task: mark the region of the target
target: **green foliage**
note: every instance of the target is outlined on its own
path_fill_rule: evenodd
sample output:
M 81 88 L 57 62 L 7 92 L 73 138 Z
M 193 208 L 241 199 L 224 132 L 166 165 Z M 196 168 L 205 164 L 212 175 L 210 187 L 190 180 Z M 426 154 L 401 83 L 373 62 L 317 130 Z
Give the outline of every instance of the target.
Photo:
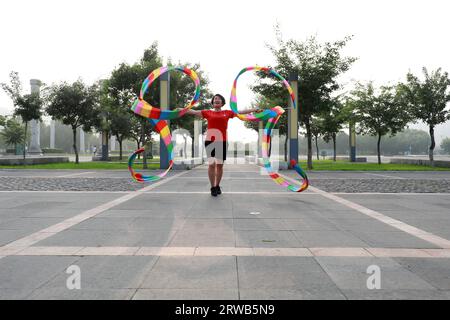
M 443 149 L 444 150 L 446 154 L 450 154 L 450 138 L 448 137 L 444 139 L 443 139 L 440 146 L 442 150 Z
M 11 145 L 15 147 L 15 149 L 18 144 L 23 144 L 25 140 L 25 133 L 24 126 L 19 123 L 15 118 L 5 120 L 3 129 L 0 133 L 2 139 L 6 145 Z
M 60 85 L 56 85 L 51 88 L 51 93 L 49 97 L 49 104 L 46 109 L 47 113 L 54 119 L 60 120 L 62 123 L 71 127 L 73 134 L 73 147 L 76 157 L 76 163 L 79 163 L 79 159 L 76 140 L 76 132 L 77 128 L 83 128 L 84 131 L 89 132 L 93 127 L 97 127 L 98 125 L 100 110 L 98 103 L 99 99 L 98 89 L 96 85 L 88 87 L 80 79 L 72 84 L 64 82 Z
M 341 87 L 337 81 L 339 75 L 349 70 L 350 66 L 357 60 L 353 57 L 346 57 L 342 56 L 341 51 L 351 39 L 351 37 L 347 37 L 340 41 L 319 43 L 314 36 L 303 42 L 292 39 L 286 42 L 282 40 L 281 33 L 277 27 L 276 29 L 278 37 L 276 46 L 270 45 L 269 48 L 274 56 L 276 61 L 274 68 L 283 76 L 287 78 L 290 73 L 297 73 L 299 77 L 298 85 L 299 99 L 299 120 L 300 124 L 305 126 L 308 139 L 308 168 L 312 169 L 312 154 L 311 141 L 312 137 L 311 126 L 312 117 L 326 110 L 330 105 L 333 93 Z M 259 72 L 260 81 L 252 88 L 258 93 L 272 99 L 278 99 L 282 101 L 287 101 L 288 97 L 288 93 L 279 82 L 274 83 L 268 80 L 268 75 Z
M 408 104 L 415 119 L 421 120 L 430 126 L 435 126 L 445 122 L 450 119 L 450 111 L 446 108 L 449 101 L 450 103 L 450 79 L 447 72 L 442 72 L 441 68 L 438 69 L 430 74 L 425 67 L 423 69 L 424 81 L 420 81 L 418 77 L 409 72 L 407 75 L 407 84 L 400 84 L 399 87 L 402 90 L 404 102 Z
M 132 65 L 123 63 L 111 73 L 111 77 L 107 80 L 106 85 L 107 90 L 105 94 L 106 98 L 102 102 L 102 106 L 107 112 L 107 128 L 112 134 L 116 136 L 119 142 L 123 138 L 130 138 L 136 141 L 138 147 L 145 145 L 152 141 L 152 129 L 148 120 L 136 115 L 129 110 L 132 103 L 139 95 L 143 81 L 151 71 L 162 66 L 163 59 L 159 56 L 158 49 L 158 45 L 156 42 L 144 52 L 142 59 Z M 183 74 L 178 72 L 170 72 L 170 109 L 180 108 L 185 106 L 193 97 L 195 85 L 190 78 Z M 199 103 L 196 109 L 204 109 L 208 107 L 212 95 L 208 88 L 209 81 L 204 72 L 200 70 L 200 64 L 183 63 L 179 62 L 178 65 L 189 67 L 197 73 L 200 79 L 202 92 Z M 193 137 L 194 131 L 194 117 L 184 117 L 170 121 L 170 127 L 172 131 L 182 128 L 188 130 Z M 155 81 L 144 96 L 144 99 L 154 106 L 160 106 L 160 81 Z M 169 60 L 168 65 L 173 65 Z
M 387 86 L 382 86 L 377 94 L 372 82 L 364 85 L 358 83 L 352 93 L 352 104 L 354 108 L 355 118 L 359 125 L 358 129 L 359 133 L 372 135 L 378 137 L 377 146 L 378 152 L 378 163 L 381 164 L 381 138 L 389 133 L 392 136 L 403 130 L 411 119 L 410 113 L 402 104 L 398 94 L 396 88 Z
M 419 80 L 419 78 L 411 73 L 407 73 L 407 83 L 398 85 L 404 104 L 410 109 L 412 114 L 416 120 L 421 120 L 429 126 L 429 130 L 431 142 L 429 149 L 429 158 L 433 164 L 433 154 L 435 146 L 434 129 L 436 125 L 443 123 L 450 119 L 450 111 L 446 109 L 447 105 L 450 100 L 450 79 L 447 72 L 442 72 L 441 67 L 430 74 L 426 68 L 423 68 L 424 81 Z
M 21 92 L 22 88 L 21 83 L 19 76 L 17 72 L 12 71 L 10 74 L 10 85 L 2 83 L 0 85 L 5 92 L 9 95 L 12 100 L 15 107 L 14 115 L 20 116 L 24 124 L 24 137 L 27 137 L 27 130 L 28 122 L 32 120 L 40 120 L 42 115 L 42 108 L 44 104 L 44 99 L 42 99 L 38 93 L 34 93 L 28 94 L 23 95 Z M 26 138 L 23 141 L 24 146 L 23 149 L 23 159 L 25 159 L 26 151 L 25 145 L 26 143 Z

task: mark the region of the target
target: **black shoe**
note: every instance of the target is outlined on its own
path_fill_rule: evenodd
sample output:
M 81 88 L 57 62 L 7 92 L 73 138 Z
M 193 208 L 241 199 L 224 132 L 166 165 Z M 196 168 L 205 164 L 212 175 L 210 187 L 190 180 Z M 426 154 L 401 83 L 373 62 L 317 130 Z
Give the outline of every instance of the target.
M 217 195 L 220 195 L 222 193 L 219 185 L 217 186 L 216 187 L 216 191 Z
M 215 197 L 217 196 L 217 191 L 216 187 L 212 187 L 211 190 L 211 195 Z

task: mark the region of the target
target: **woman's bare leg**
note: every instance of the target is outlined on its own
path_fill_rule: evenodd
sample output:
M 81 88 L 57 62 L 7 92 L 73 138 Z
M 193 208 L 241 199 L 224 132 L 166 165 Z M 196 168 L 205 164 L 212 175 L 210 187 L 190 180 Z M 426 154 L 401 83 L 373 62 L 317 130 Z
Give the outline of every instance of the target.
M 222 178 L 223 172 L 223 165 L 225 164 L 221 163 L 222 164 L 217 163 L 216 166 L 216 177 L 215 186 L 219 186 Z
M 214 161 L 209 161 L 208 172 L 209 180 L 212 188 L 216 186 L 215 183 L 216 169 L 216 165 Z

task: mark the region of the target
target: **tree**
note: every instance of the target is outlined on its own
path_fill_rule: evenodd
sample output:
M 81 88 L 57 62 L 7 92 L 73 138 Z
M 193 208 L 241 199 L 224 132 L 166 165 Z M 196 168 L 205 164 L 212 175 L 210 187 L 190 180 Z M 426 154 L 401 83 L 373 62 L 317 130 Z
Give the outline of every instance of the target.
M 319 155 L 318 139 L 323 133 L 323 123 L 320 118 L 315 117 L 311 117 L 310 122 L 310 132 L 314 141 L 316 149 L 316 156 L 317 160 L 320 160 Z
M 143 81 L 151 71 L 162 66 L 163 59 L 159 56 L 158 49 L 158 45 L 155 41 L 150 48 L 145 50 L 142 59 L 132 65 L 123 63 L 112 72 L 111 76 L 108 80 L 108 93 L 112 98 L 119 115 L 118 119 L 126 119 L 126 114 L 130 123 L 130 128 L 128 136 L 136 142 L 138 149 L 143 146 L 152 141 L 152 128 L 148 120 L 142 117 L 136 115 L 130 111 L 131 102 L 139 96 L 140 91 Z M 194 84 L 190 78 L 178 72 L 171 72 L 170 77 L 170 108 L 184 107 L 192 97 L 194 93 Z M 179 63 L 179 65 L 187 66 L 193 70 L 198 74 L 202 88 L 202 93 L 197 109 L 203 109 L 207 107 L 212 96 L 208 88 L 209 81 L 201 70 L 199 64 Z M 193 138 L 193 125 L 194 117 L 183 117 L 170 121 L 170 128 L 172 131 L 178 128 L 183 128 L 188 130 Z M 160 96 L 160 86 L 159 81 L 155 81 L 144 96 L 146 101 L 155 106 L 159 106 Z M 144 152 L 144 169 L 146 165 L 146 157 Z M 173 65 L 169 60 L 168 65 Z M 125 125 L 121 128 L 125 130 Z
M 11 84 L 9 85 L 2 83 L 1 84 L 2 89 L 9 95 L 12 100 L 15 107 L 14 115 L 20 116 L 24 124 L 24 137 L 27 137 L 28 122 L 32 120 L 40 120 L 42 115 L 42 108 L 44 104 L 44 100 L 36 93 L 27 94 L 23 95 L 21 92 L 22 88 L 18 73 L 13 71 L 10 74 L 10 80 Z M 24 145 L 23 150 L 23 159 L 27 158 L 26 157 L 26 139 L 22 140 Z
M 281 101 L 276 99 L 271 99 L 267 97 L 261 95 L 256 97 L 255 101 L 251 105 L 252 108 L 261 109 L 268 109 L 285 104 L 286 100 Z M 284 161 L 288 162 L 287 161 L 287 149 L 288 151 L 287 145 L 288 141 L 287 126 L 287 112 L 286 115 L 281 116 L 275 128 L 279 130 L 278 133 L 285 136 L 284 147 Z M 244 125 L 248 128 L 252 129 L 259 133 L 259 121 L 246 121 Z M 271 150 L 272 140 L 270 140 L 269 151 L 268 155 L 271 156 Z M 266 126 L 267 120 L 263 121 L 263 129 Z
M 329 104 L 332 93 L 341 88 L 337 81 L 338 76 L 347 71 L 355 60 L 357 59 L 353 57 L 346 57 L 342 56 L 341 51 L 351 39 L 351 37 L 345 37 L 344 40 L 338 41 L 332 43 L 328 42 L 321 44 L 313 36 L 303 43 L 296 40 L 283 41 L 278 27 L 276 27 L 277 39 L 277 46 L 268 46 L 276 60 L 275 69 L 286 78 L 292 72 L 296 72 L 299 77 L 298 85 L 299 99 L 299 120 L 300 124 L 305 126 L 308 143 L 308 168 L 312 170 L 312 143 L 311 120 L 313 116 L 325 110 Z M 277 97 L 281 99 L 287 100 L 287 94 L 285 88 L 280 84 L 265 83 L 261 81 L 252 88 L 258 93 L 272 98 Z M 269 77 L 262 73 L 258 73 L 259 77 L 263 80 Z
M 176 73 L 171 73 L 170 82 L 170 103 L 173 108 L 183 108 L 191 100 L 195 90 L 195 85 L 190 78 L 178 72 Z M 179 62 L 178 65 L 185 66 L 196 72 L 199 78 L 201 86 L 201 93 L 198 104 L 195 108 L 197 110 L 203 110 L 209 108 L 211 104 L 210 103 L 213 95 L 208 87 L 209 83 L 209 79 L 200 68 L 200 63 L 192 64 L 188 62 Z M 197 119 L 191 116 L 185 116 L 180 118 L 171 120 L 170 123 L 170 127 L 171 131 L 175 131 L 177 129 L 184 129 L 188 131 L 193 140 L 194 138 L 194 123 Z M 187 136 L 183 134 L 184 144 L 184 150 L 186 150 Z M 206 122 L 202 121 L 202 133 L 206 127 Z M 194 153 L 194 145 L 192 142 L 191 149 L 192 157 Z M 186 151 L 184 151 L 184 155 L 186 158 Z
M 395 87 L 386 86 L 380 87 L 380 93 L 376 93 L 372 83 L 368 83 L 367 85 L 357 84 L 356 89 L 352 92 L 354 109 L 356 112 L 356 118 L 359 125 L 359 133 L 369 134 L 378 137 L 377 146 L 378 164 L 381 164 L 381 138 L 388 133 L 394 137 L 398 132 L 402 131 L 411 119 L 411 117 L 407 109 L 402 105 Z
M 105 81 L 100 83 L 100 104 L 102 111 L 100 114 L 101 118 L 99 122 L 100 127 L 95 128 L 99 131 L 107 132 L 110 134 L 115 136 L 119 145 L 119 152 L 120 160 L 122 160 L 123 154 L 123 144 L 124 140 L 131 137 L 131 128 L 132 122 L 131 118 L 134 116 L 130 109 L 131 104 L 136 98 L 130 89 L 118 90 L 109 86 L 110 80 Z
M 126 102 L 126 99 L 135 100 L 139 95 L 143 81 L 151 71 L 162 66 L 162 59 L 159 55 L 158 48 L 158 43 L 154 42 L 150 47 L 145 50 L 141 59 L 132 65 L 124 63 L 120 64 L 112 73 L 107 82 L 108 93 L 115 103 L 107 119 L 107 128 L 112 129 L 111 124 L 113 125 L 122 119 L 126 118 L 130 125 L 130 129 L 128 133 L 124 132 L 124 127 L 117 128 L 117 132 L 121 132 L 124 137 L 126 136 L 136 141 L 138 149 L 143 146 L 152 141 L 152 128 L 148 120 L 135 114 L 130 110 L 131 104 Z M 159 81 L 155 81 L 155 83 L 150 87 L 144 97 L 146 101 L 153 105 L 159 105 Z M 143 157 L 144 169 L 147 169 L 147 151 L 145 151 Z M 116 121 L 112 120 L 115 115 L 117 115 Z
M 450 154 L 450 138 L 448 137 L 446 138 L 441 141 L 441 146 L 440 144 L 441 149 L 442 149 L 447 153 L 445 154 Z
M 79 80 L 70 85 L 64 82 L 62 84 L 53 86 L 49 98 L 49 104 L 46 109 L 47 113 L 54 119 L 59 119 L 62 123 L 71 127 L 73 135 L 73 147 L 76 157 L 76 163 L 79 164 L 79 158 L 76 140 L 76 130 L 80 127 L 86 132 L 90 132 L 93 127 L 97 127 L 99 126 L 98 122 L 100 118 L 100 110 L 98 105 L 99 95 L 97 86 L 95 85 L 89 87 L 80 80 Z
M 424 81 L 420 81 L 418 77 L 409 72 L 407 75 L 407 80 L 406 84 L 399 84 L 399 89 L 402 93 L 403 103 L 410 109 L 413 116 L 416 120 L 420 120 L 428 125 L 431 142 L 429 148 L 429 158 L 432 166 L 434 166 L 434 157 L 433 157 L 435 146 L 434 128 L 438 125 L 445 122 L 450 119 L 450 111 L 445 109 L 450 99 L 450 94 L 449 90 L 450 84 L 450 79 L 447 72 L 442 72 L 441 67 L 430 74 L 425 67 L 423 69 Z
M 344 104 L 341 102 L 339 97 L 331 99 L 329 108 L 324 112 L 320 113 L 321 120 L 322 134 L 323 140 L 327 143 L 333 140 L 333 161 L 336 161 L 336 141 L 337 135 L 343 127 L 343 124 L 348 121 L 349 116 L 345 109 Z
M 17 150 L 17 145 L 23 143 L 25 140 L 25 133 L 24 126 L 23 126 L 14 118 L 10 118 L 12 119 L 1 119 L 4 120 L 1 125 L 5 127 L 4 128 L 0 133 L 6 145 L 12 145 L 14 146 L 14 150 Z

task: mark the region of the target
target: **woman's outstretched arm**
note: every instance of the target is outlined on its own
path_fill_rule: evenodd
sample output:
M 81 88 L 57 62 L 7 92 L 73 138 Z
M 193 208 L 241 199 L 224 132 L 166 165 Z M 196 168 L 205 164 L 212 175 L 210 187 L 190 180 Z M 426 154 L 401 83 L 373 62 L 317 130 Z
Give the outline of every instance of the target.
M 256 108 L 254 109 L 250 109 L 239 112 L 240 114 L 244 114 L 255 113 L 263 112 L 265 110 Z
M 187 115 L 191 115 L 195 116 L 199 118 L 202 118 L 203 117 L 201 111 L 202 110 L 194 110 L 190 109 L 184 114 Z M 180 108 L 175 109 L 178 111 L 179 111 L 183 110 Z

